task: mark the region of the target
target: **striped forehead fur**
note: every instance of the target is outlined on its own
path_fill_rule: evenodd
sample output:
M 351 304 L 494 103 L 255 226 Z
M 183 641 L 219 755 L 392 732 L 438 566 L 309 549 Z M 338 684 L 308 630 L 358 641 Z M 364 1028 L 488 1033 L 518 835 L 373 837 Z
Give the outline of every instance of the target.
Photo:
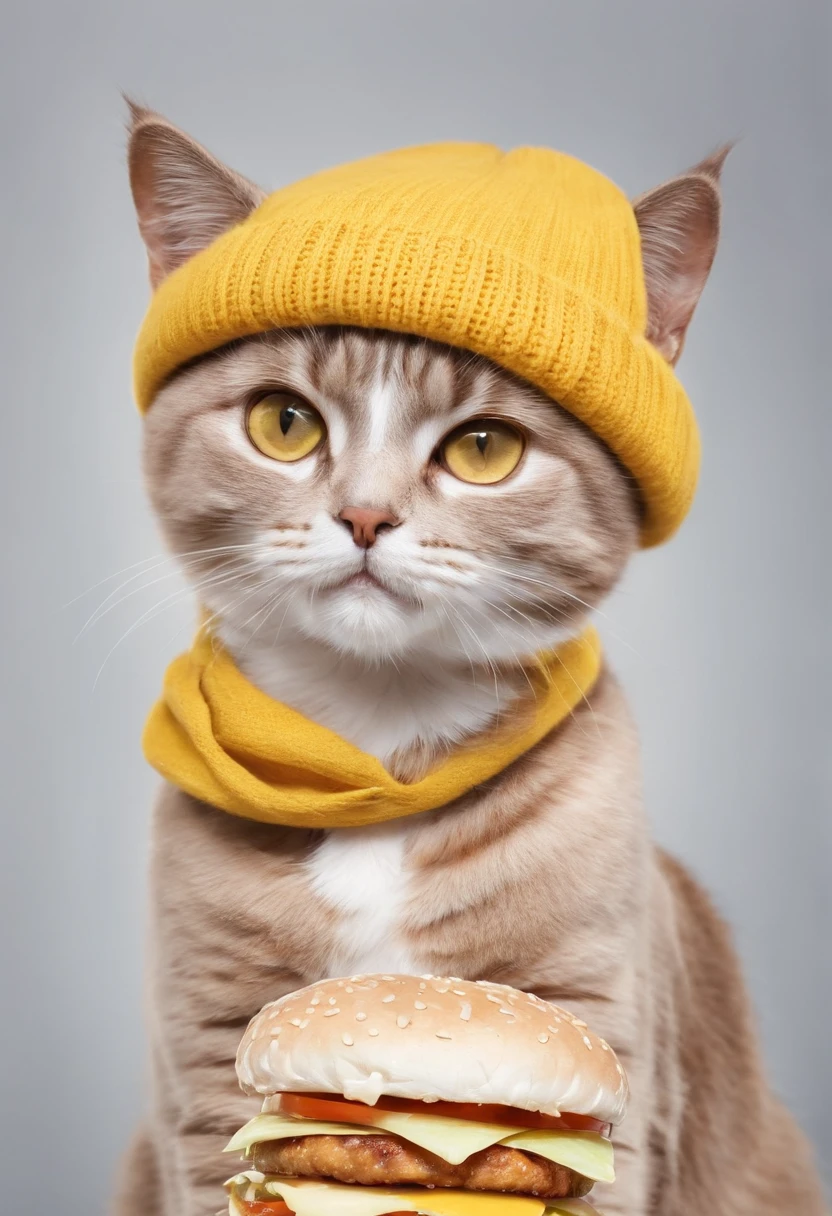
M 369 425 L 373 389 L 382 384 L 389 389 L 398 407 L 396 414 L 399 432 L 403 432 L 408 423 L 433 417 L 440 418 L 466 404 L 485 407 L 499 388 L 501 373 L 485 358 L 420 338 L 383 331 L 331 327 L 267 333 L 255 340 L 270 349 L 282 348 L 292 361 L 292 370 L 313 392 L 348 409 L 356 422 Z

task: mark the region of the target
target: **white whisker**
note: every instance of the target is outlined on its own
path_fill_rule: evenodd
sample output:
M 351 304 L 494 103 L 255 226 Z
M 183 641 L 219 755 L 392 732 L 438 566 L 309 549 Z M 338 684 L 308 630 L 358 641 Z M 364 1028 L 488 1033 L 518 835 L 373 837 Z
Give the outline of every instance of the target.
M 66 610 L 93 591 L 124 574 L 141 566 L 146 566 L 150 563 L 155 563 L 149 568 L 152 570 L 163 564 L 177 560 L 171 555 L 162 555 L 158 554 L 134 563 L 116 572 L 105 577 L 93 584 L 59 607 L 61 611 Z
M 252 542 L 251 544 L 241 545 L 220 546 L 213 548 L 198 549 L 181 553 L 156 554 L 136 562 L 120 570 L 106 576 L 83 591 L 61 606 L 60 610 L 65 610 L 93 591 L 116 578 L 138 567 L 154 563 L 154 568 L 167 562 L 177 562 L 182 563 L 185 559 L 198 555 L 208 555 L 233 549 L 256 548 L 260 546 L 260 542 Z
M 101 675 L 109 660 L 115 652 L 132 633 L 143 624 L 148 622 L 164 611 L 185 601 L 193 594 L 211 587 L 222 585 L 239 577 L 239 572 L 235 571 L 230 574 L 226 573 L 214 578 L 207 578 L 194 586 L 189 586 L 178 590 L 165 597 L 143 613 L 120 637 L 108 652 L 96 675 L 92 688 L 95 691 Z
M 145 570 L 141 570 L 109 593 L 88 618 L 73 641 L 78 641 L 89 629 L 114 608 L 133 596 L 158 583 L 182 573 L 187 574 L 189 568 L 197 565 L 208 555 L 214 552 L 224 552 L 232 549 L 247 550 L 259 546 L 224 546 L 214 550 L 192 551 L 200 554 L 199 559 L 186 560 L 170 557 Z M 135 588 L 120 598 L 119 594 L 126 586 L 170 561 L 179 561 L 184 570 L 177 568 Z M 225 565 L 238 559 L 235 553 L 219 564 Z M 188 554 L 181 557 L 186 558 Z

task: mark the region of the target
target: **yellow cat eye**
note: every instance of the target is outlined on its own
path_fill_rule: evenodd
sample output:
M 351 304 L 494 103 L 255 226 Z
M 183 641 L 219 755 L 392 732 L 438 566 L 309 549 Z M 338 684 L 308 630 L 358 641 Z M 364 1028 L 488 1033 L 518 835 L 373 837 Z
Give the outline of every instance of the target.
M 316 449 L 326 434 L 323 420 L 317 410 L 302 399 L 290 393 L 276 392 L 264 397 L 250 407 L 247 418 L 247 432 L 254 446 L 265 455 L 273 459 L 284 462 L 298 461 Z
M 517 466 L 523 454 L 525 443 L 522 433 L 511 425 L 497 420 L 479 419 L 464 424 L 451 433 L 440 448 L 440 456 L 446 468 L 456 477 L 464 482 L 480 484 L 493 484 L 504 480 Z

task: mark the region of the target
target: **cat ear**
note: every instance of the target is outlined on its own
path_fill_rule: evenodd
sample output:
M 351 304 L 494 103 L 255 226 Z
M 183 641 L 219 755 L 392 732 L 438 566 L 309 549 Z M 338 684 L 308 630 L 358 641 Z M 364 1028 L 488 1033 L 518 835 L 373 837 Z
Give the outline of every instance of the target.
M 641 237 L 642 256 L 648 301 L 647 337 L 672 366 L 681 354 L 687 329 L 713 263 L 718 241 L 721 204 L 720 177 L 723 165 L 730 149 L 728 145 L 684 174 L 639 197 L 633 205 Z
M 251 182 L 226 167 L 195 141 L 160 115 L 127 99 L 130 112 L 128 155 L 130 182 L 141 234 L 148 251 L 151 284 L 154 290 L 167 275 L 225 231 L 245 219 L 265 198 L 264 192 Z

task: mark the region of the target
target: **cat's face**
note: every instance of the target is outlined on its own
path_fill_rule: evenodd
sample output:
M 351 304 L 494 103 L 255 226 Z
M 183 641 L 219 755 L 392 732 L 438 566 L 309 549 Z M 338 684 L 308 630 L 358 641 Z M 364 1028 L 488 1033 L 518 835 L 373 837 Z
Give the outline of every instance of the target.
M 579 630 L 586 614 L 614 584 L 637 541 L 639 507 L 633 482 L 596 438 L 554 403 L 477 357 L 412 338 L 361 331 L 317 330 L 267 334 L 240 342 L 180 371 L 157 396 L 145 419 L 146 468 L 158 517 L 203 602 L 221 621 L 221 634 L 239 661 L 247 648 L 294 646 L 307 656 L 311 642 L 371 664 L 415 664 L 424 683 L 437 678 L 437 663 L 471 663 L 471 669 L 526 658 Z M 254 211 L 266 197 L 260 188 L 231 170 L 159 114 L 131 104 L 130 179 L 153 286 Z M 635 201 L 647 300 L 646 338 L 673 364 L 715 255 L 719 221 L 719 178 L 727 148 Z M 297 461 L 281 461 L 252 442 L 260 399 L 280 391 L 314 419 L 322 440 Z M 521 459 L 505 479 L 479 485 L 463 478 L 444 441 L 458 428 L 471 423 L 468 451 L 496 420 L 521 437 L 506 444 Z M 369 548 L 354 543 L 355 510 L 382 512 L 387 521 Z M 272 437 L 281 430 L 272 415 Z
M 256 637 L 259 644 L 279 646 L 298 634 L 372 664 L 405 661 L 516 662 L 577 632 L 588 612 L 613 586 L 638 539 L 638 506 L 631 482 L 602 444 L 558 406 L 479 358 L 412 338 L 362 331 L 331 329 L 275 333 L 241 342 L 184 370 L 159 394 L 145 421 L 145 460 L 152 499 L 166 533 L 205 606 L 222 620 L 239 647 Z M 356 508 L 384 512 L 389 519 L 372 535 L 348 518 Z M 487 475 L 503 479 L 479 484 L 481 447 L 488 446 Z M 275 393 L 287 395 L 258 408 L 257 403 Z

